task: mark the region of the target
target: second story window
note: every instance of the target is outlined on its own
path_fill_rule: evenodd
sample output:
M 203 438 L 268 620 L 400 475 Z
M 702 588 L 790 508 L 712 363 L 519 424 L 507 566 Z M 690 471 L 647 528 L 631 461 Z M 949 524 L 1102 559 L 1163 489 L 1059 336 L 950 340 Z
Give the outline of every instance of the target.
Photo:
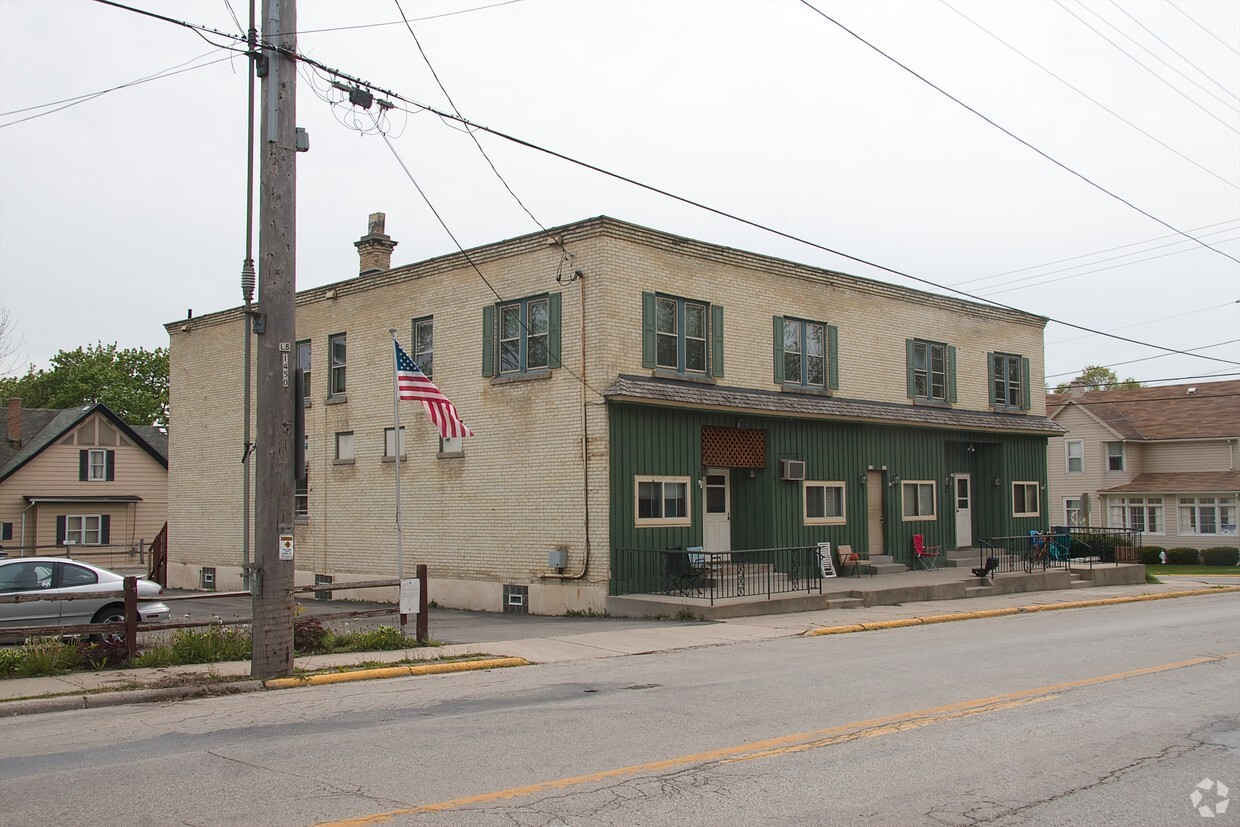
M 836 327 L 824 323 L 774 316 L 775 381 L 780 384 L 810 388 L 835 389 L 839 388 L 837 348 L 838 335 Z
M 79 481 L 113 481 L 115 477 L 115 451 L 110 449 L 81 449 L 79 453 Z
M 721 306 L 698 301 L 643 292 L 643 366 L 667 373 L 706 376 L 723 376 L 723 310 Z
M 1020 409 L 1026 410 L 1030 409 L 1029 380 L 1029 359 L 1016 355 L 991 352 L 988 356 L 990 387 L 990 404 L 997 408 Z
M 906 342 L 907 358 L 907 395 L 912 399 L 936 402 L 956 402 L 955 383 L 955 348 L 946 344 L 909 338 Z
M 429 378 L 433 378 L 434 368 L 434 354 L 433 321 L 431 317 L 413 320 L 413 349 L 412 358 L 422 372 Z
M 546 376 L 549 369 L 560 368 L 560 316 L 561 298 L 558 292 L 483 307 L 483 376 L 519 376 L 527 374 Z
M 1123 472 L 1125 469 L 1124 456 L 1124 444 L 1121 442 L 1106 442 L 1107 460 L 1107 470 L 1111 472 Z
M 335 396 L 344 395 L 347 391 L 347 378 L 346 371 L 347 363 L 346 334 L 341 333 L 329 336 L 329 396 Z
M 1065 440 L 1066 472 L 1070 474 L 1077 474 L 1084 473 L 1085 469 L 1084 462 L 1084 444 L 1083 440 Z
M 312 365 L 311 352 L 311 341 L 301 341 L 297 343 L 297 351 L 298 367 L 302 370 L 303 382 L 304 401 L 309 401 L 311 397 L 311 369 Z

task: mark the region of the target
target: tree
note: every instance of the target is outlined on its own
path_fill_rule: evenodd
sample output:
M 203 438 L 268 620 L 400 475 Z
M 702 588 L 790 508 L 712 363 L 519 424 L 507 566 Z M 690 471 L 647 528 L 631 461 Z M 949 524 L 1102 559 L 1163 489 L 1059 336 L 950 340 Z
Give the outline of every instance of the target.
M 49 370 L 37 370 L 31 367 L 24 376 L 0 378 L 0 398 L 21 397 L 25 407 L 60 409 L 103 402 L 126 423 L 138 425 L 167 423 L 169 404 L 169 356 L 166 347 L 150 351 L 140 348 L 119 349 L 115 343 L 108 345 L 98 344 L 70 351 L 60 351 L 52 358 Z
M 11 318 L 7 308 L 0 308 L 0 376 L 6 376 L 13 367 L 14 357 L 23 344 L 22 340 L 16 339 Z
M 1141 383 L 1131 377 L 1120 381 L 1114 371 L 1109 368 L 1098 365 L 1089 365 L 1084 368 L 1081 374 L 1071 381 L 1061 383 L 1055 387 L 1054 393 L 1068 393 L 1074 384 L 1081 384 L 1088 390 L 1134 389 L 1142 387 Z

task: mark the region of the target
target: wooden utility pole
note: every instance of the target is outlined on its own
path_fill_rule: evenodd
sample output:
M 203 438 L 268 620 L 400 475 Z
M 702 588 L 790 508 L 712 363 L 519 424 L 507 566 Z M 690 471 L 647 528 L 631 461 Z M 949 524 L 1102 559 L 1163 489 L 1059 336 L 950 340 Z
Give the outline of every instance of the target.
M 262 81 L 260 133 L 259 264 L 257 380 L 254 554 L 255 566 L 251 579 L 253 627 L 252 677 L 265 678 L 290 675 L 293 667 L 294 578 L 293 515 L 294 402 L 295 382 L 295 177 L 297 146 L 295 119 L 296 63 L 289 55 L 296 52 L 296 0 L 263 0 L 263 39 L 266 44 L 258 63 Z

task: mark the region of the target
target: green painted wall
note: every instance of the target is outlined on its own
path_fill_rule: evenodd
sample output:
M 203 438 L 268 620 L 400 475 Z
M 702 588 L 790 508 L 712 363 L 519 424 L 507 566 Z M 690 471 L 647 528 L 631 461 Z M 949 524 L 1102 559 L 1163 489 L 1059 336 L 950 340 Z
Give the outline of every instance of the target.
M 732 545 L 734 550 L 811 545 L 818 542 L 848 543 L 861 550 L 868 547 L 866 501 L 875 494 L 884 498 L 888 553 L 900 562 L 911 562 L 911 537 L 922 532 L 929 545 L 955 546 L 954 507 L 948 479 L 953 472 L 970 472 L 974 482 L 973 538 L 1025 534 L 1032 528 L 1046 528 L 1046 438 L 853 423 L 841 423 L 713 413 L 614 403 L 608 406 L 612 457 L 610 527 L 612 548 L 661 549 L 702 545 L 702 492 L 696 483 L 702 476 L 700 436 L 702 426 L 761 428 L 767 432 L 767 463 L 764 469 L 733 469 L 731 473 L 732 501 Z M 693 526 L 680 528 L 636 527 L 634 516 L 634 481 L 636 475 L 690 476 Z M 778 479 L 781 459 L 804 460 L 807 480 L 845 482 L 845 525 L 805 526 L 802 517 L 802 489 L 799 483 Z M 907 522 L 902 519 L 900 485 L 884 486 L 877 493 L 859 484 L 868 467 L 885 468 L 890 479 L 935 481 L 937 499 L 936 520 Z M 1011 480 L 1037 481 L 1041 498 L 1040 517 L 1012 518 L 1011 485 Z

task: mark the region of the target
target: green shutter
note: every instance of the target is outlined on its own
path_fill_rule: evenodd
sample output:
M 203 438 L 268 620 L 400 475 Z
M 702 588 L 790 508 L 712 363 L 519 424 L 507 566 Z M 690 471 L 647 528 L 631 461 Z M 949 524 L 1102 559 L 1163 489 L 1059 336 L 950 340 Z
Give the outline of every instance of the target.
M 834 325 L 827 325 L 828 341 L 828 354 L 829 366 L 828 387 L 832 390 L 839 390 L 838 341 L 838 327 Z
M 646 368 L 655 368 L 656 339 L 655 328 L 656 302 L 654 293 L 643 292 L 642 297 L 642 365 Z
M 784 381 L 784 361 L 783 334 L 784 320 L 782 316 L 773 316 L 773 381 L 781 385 Z
M 956 367 L 956 347 L 948 345 L 946 349 L 947 353 L 947 363 L 946 367 L 947 373 L 948 395 L 948 401 L 952 403 L 957 402 Z
M 995 382 L 994 363 L 994 353 L 989 352 L 986 354 L 987 368 L 987 389 L 986 393 L 991 405 L 998 405 L 1003 404 L 1003 400 L 996 399 L 994 393 Z
M 721 305 L 712 305 L 711 329 L 712 345 L 711 374 L 718 377 L 724 375 L 724 350 L 723 327 L 723 309 Z
M 1030 384 L 1030 363 L 1027 357 L 1021 357 L 1022 383 L 1022 409 L 1027 410 L 1031 410 L 1032 391 Z
M 100 543 L 103 545 L 110 545 L 110 515 L 101 515 Z
M 482 338 L 482 376 L 491 378 L 494 374 L 495 338 L 494 332 L 495 318 L 495 305 L 488 305 L 483 307 Z
M 916 387 L 914 379 L 914 339 L 906 339 L 906 372 L 907 394 L 909 398 L 916 398 Z
M 550 293 L 548 299 L 549 333 L 548 337 L 549 363 L 549 368 L 561 368 L 561 293 Z

